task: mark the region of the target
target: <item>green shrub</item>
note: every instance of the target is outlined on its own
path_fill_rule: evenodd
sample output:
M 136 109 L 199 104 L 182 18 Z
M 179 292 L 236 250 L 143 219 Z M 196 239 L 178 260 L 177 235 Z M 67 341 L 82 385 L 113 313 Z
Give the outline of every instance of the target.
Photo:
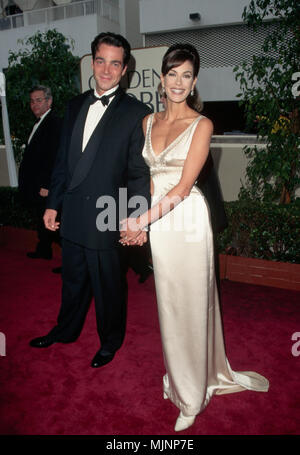
M 0 187 L 0 225 L 11 226 L 28 229 L 36 229 L 36 217 L 34 211 L 27 208 L 23 205 L 20 199 L 19 194 L 17 188 L 5 187 Z
M 248 163 L 246 171 L 247 177 L 245 190 L 254 199 L 288 204 L 296 198 L 295 194 L 300 182 L 300 97 L 294 87 L 295 82 L 294 75 L 300 71 L 300 7 L 299 0 L 251 0 L 244 9 L 242 16 L 244 21 L 254 33 L 259 30 L 264 30 L 265 36 L 259 55 L 253 55 L 251 59 L 244 59 L 242 63 L 234 68 L 235 76 L 240 85 L 241 92 L 237 96 L 242 98 L 248 128 L 256 126 L 258 138 L 263 138 L 266 143 L 265 147 L 250 146 L 245 148 L 248 159 Z
M 289 204 L 280 205 L 273 203 L 266 203 L 255 201 L 243 200 L 224 203 L 229 223 L 228 228 L 218 236 L 218 244 L 220 253 L 234 254 L 239 256 L 243 256 L 285 262 L 300 263 L 300 199 L 296 199 L 295 201 Z

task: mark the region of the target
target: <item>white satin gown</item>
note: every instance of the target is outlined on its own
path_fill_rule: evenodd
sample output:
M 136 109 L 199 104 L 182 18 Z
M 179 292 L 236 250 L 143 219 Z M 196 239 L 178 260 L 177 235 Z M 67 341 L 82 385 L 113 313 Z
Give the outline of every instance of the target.
M 195 185 L 189 196 L 166 215 L 151 225 L 150 234 L 159 319 L 166 373 L 163 378 L 163 389 L 165 398 L 167 397 L 187 416 L 199 414 L 206 406 L 213 395 L 237 392 L 247 389 L 255 391 L 267 392 L 269 385 L 268 379 L 254 372 L 234 372 L 230 367 L 225 351 L 218 297 L 214 269 L 213 240 L 209 212 L 205 198 Z M 163 152 L 156 156 L 152 147 L 151 136 L 154 113 L 148 119 L 143 156 L 150 169 L 154 185 L 154 193 L 152 197 L 152 205 L 168 193 L 171 188 L 179 182 L 184 164 L 196 126 L 203 116 L 199 115 Z

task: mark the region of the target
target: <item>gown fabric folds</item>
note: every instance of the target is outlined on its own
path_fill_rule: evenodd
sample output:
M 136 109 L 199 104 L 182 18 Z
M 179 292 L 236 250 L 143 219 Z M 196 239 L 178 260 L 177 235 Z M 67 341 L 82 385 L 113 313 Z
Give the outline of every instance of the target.
M 268 380 L 255 372 L 233 372 L 226 357 L 214 266 L 213 239 L 209 211 L 205 198 L 197 187 L 193 186 L 190 195 L 177 205 L 174 209 L 151 225 L 150 236 L 157 300 L 159 320 L 166 373 L 163 378 L 163 386 L 164 396 L 169 398 L 186 416 L 196 415 L 204 409 L 213 395 L 237 392 L 245 389 L 266 392 L 269 386 Z M 180 180 L 184 164 L 197 124 L 204 117 L 200 115 L 170 144 L 157 156 L 152 149 L 151 135 L 154 113 L 148 119 L 143 156 L 150 169 L 154 187 L 154 193 L 152 197 L 152 206 L 168 193 Z

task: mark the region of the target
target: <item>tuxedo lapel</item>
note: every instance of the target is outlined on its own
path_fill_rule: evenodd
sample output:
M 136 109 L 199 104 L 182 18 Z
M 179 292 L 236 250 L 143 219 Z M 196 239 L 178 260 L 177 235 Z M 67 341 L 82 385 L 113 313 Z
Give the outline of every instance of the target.
M 116 111 L 123 96 L 123 92 L 119 89 L 116 95 L 109 105 L 96 127 L 87 144 L 83 153 L 82 152 L 82 142 L 84 125 L 88 109 L 84 108 L 84 104 L 79 114 L 78 119 L 79 127 L 78 132 L 74 131 L 76 128 L 77 122 L 76 120 L 72 136 L 71 147 L 73 142 L 76 152 L 70 151 L 73 156 L 72 161 L 75 165 L 74 171 L 70 185 L 68 189 L 72 190 L 82 182 L 88 173 L 90 169 L 101 144 L 104 133 L 107 133 L 109 128 L 109 124 Z M 78 150 L 79 146 L 80 148 L 80 156 Z M 73 133 L 74 135 L 74 141 L 73 139 Z M 75 163 L 76 157 L 77 161 Z
M 83 133 L 86 119 L 90 104 L 90 98 L 91 97 L 87 96 L 84 101 L 74 123 L 70 143 L 69 164 L 69 168 L 72 175 L 74 171 L 76 166 L 76 165 L 82 156 L 82 149 Z
M 49 119 L 51 115 L 51 112 L 49 112 L 38 127 L 32 137 L 29 144 L 27 144 L 27 147 L 28 149 L 33 148 L 35 147 L 35 143 L 38 143 L 40 137 L 42 133 L 43 135 L 43 131 L 47 129 L 47 124 L 49 123 Z

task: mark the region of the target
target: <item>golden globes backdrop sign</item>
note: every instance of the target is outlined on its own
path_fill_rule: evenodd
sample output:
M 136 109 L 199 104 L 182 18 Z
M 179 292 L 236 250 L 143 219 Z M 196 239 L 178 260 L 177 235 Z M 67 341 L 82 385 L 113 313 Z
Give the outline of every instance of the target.
M 163 46 L 135 49 L 131 51 L 132 56 L 128 66 L 128 69 L 121 82 L 121 87 L 130 95 L 138 99 L 147 105 L 156 112 L 161 111 L 163 108 L 157 89 L 160 79 L 162 57 L 169 47 Z M 89 54 L 82 57 L 80 65 L 81 79 L 81 88 L 82 92 L 95 87 L 95 82 L 93 76 L 91 65 L 92 55 Z

